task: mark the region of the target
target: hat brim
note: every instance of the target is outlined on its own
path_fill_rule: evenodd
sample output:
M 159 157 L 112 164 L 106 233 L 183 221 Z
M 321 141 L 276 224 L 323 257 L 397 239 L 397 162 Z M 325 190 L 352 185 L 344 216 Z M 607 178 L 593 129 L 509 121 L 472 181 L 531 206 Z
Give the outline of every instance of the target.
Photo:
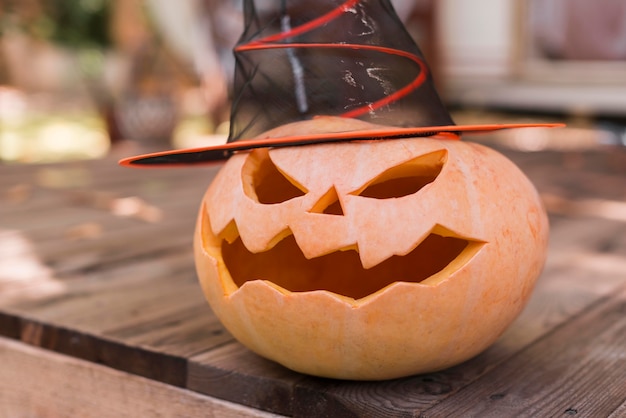
M 460 133 L 483 133 L 505 129 L 539 127 L 545 128 L 564 127 L 561 123 L 521 123 L 517 124 L 494 124 L 441 126 L 355 130 L 339 132 L 319 133 L 307 135 L 269 138 L 260 138 L 241 140 L 213 146 L 158 152 L 146 154 L 125 158 L 119 161 L 121 166 L 143 167 L 184 166 L 217 163 L 227 159 L 235 153 L 260 148 L 271 148 L 363 140 L 375 140 L 433 136 L 437 135 L 451 140 L 460 139 Z

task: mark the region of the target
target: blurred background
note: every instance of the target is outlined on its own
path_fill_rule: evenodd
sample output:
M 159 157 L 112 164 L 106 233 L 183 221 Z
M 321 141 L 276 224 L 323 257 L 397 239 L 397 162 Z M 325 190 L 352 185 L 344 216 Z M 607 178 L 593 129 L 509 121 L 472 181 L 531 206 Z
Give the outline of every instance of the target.
M 0 162 L 31 163 L 99 158 L 120 149 L 129 154 L 132 147 L 152 150 L 196 146 L 225 141 L 230 107 L 228 92 L 234 63 L 231 51 L 243 28 L 240 0 L 0 0 Z M 492 140 L 519 149 L 533 151 L 551 148 L 583 150 L 600 146 L 619 147 L 626 145 L 626 0 L 392 0 L 396 10 L 426 55 L 433 70 L 438 88 L 458 123 L 546 121 L 568 123 L 568 129 L 549 131 L 524 130 L 496 134 Z

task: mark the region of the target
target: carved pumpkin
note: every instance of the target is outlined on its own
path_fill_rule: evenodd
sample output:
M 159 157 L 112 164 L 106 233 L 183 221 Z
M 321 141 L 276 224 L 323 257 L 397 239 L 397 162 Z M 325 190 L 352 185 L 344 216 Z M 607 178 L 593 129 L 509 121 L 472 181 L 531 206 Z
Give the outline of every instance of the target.
M 392 378 L 442 369 L 471 358 L 493 343 L 520 312 L 528 298 L 545 260 L 548 230 L 547 219 L 535 189 L 519 169 L 499 153 L 478 144 L 435 138 L 404 139 L 354 142 L 258 150 L 230 157 L 203 198 L 195 236 L 196 265 L 203 290 L 215 313 L 234 337 L 253 351 L 297 371 L 325 377 L 372 380 Z M 324 131 L 326 126 L 344 124 L 346 129 L 362 128 L 365 122 L 336 118 L 322 118 L 284 126 L 264 135 L 277 136 Z

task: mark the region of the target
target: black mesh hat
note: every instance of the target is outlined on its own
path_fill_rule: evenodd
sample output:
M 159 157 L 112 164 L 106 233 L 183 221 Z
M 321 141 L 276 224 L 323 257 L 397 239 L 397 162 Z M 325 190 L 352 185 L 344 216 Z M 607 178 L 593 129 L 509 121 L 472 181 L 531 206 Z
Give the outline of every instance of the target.
M 521 127 L 556 126 L 552 124 L 455 125 L 435 90 L 431 74 L 422 54 L 396 14 L 389 0 L 244 0 L 245 29 L 234 51 L 236 62 L 229 137 L 225 144 L 201 148 L 167 151 L 123 159 L 120 164 L 136 166 L 185 165 L 225 160 L 233 153 L 263 147 L 277 147 L 341 141 L 429 136 L 446 133 L 449 138 L 458 139 L 463 132 L 480 132 Z M 295 136 L 273 137 L 261 134 L 274 128 L 294 122 L 312 119 L 320 116 L 329 116 L 358 119 L 370 123 L 366 129 L 319 132 Z

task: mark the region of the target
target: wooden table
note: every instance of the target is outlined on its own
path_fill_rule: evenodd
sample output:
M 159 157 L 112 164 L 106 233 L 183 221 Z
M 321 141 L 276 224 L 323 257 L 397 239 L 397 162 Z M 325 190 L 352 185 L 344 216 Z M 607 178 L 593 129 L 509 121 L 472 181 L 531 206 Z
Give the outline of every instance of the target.
M 200 199 L 217 168 L 138 170 L 117 167 L 114 156 L 103 160 L 49 165 L 0 165 L 0 417 L 32 417 L 266 416 L 279 415 L 317 417 L 381 416 L 460 417 L 626 416 L 626 151 L 622 148 L 595 148 L 584 151 L 505 152 L 536 182 L 550 212 L 552 231 L 548 263 L 526 310 L 495 345 L 477 357 L 461 365 L 442 372 L 383 382 L 352 382 L 315 378 L 292 372 L 247 351 L 222 328 L 204 300 L 195 276 L 191 247 L 194 222 Z

